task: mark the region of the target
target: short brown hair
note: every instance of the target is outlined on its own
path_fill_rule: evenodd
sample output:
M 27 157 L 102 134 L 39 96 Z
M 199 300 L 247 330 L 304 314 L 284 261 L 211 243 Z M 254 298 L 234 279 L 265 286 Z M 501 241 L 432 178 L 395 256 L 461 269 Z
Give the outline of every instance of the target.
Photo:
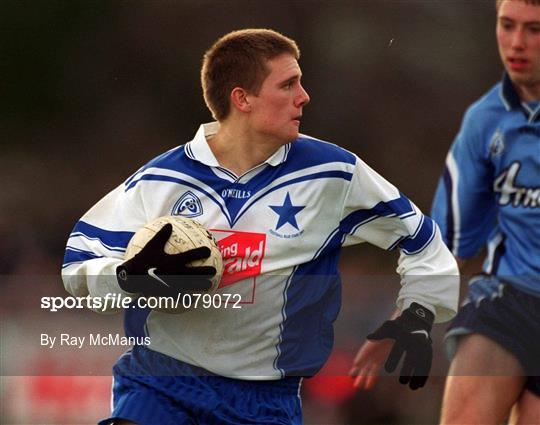
M 220 121 L 225 119 L 230 111 L 230 93 L 236 87 L 241 87 L 249 92 L 257 94 L 264 80 L 270 72 L 266 64 L 267 61 L 285 53 L 291 54 L 298 60 L 300 56 L 300 51 L 295 41 L 275 31 L 267 29 L 243 29 L 226 34 L 222 37 L 205 53 L 201 73 L 201 80 L 205 102 L 216 120 Z
M 528 4 L 539 5 L 540 5 L 540 0 L 511 0 L 514 1 L 522 1 Z M 498 11 L 500 7 L 500 6 L 504 0 L 496 0 L 496 10 Z

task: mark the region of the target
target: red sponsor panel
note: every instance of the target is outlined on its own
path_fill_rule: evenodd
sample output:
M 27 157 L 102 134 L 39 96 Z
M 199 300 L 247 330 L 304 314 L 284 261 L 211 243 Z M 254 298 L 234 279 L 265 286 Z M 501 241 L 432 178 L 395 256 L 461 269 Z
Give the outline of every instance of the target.
M 265 254 L 266 234 L 262 233 L 243 232 L 230 230 L 224 230 L 210 229 L 216 239 L 223 258 L 224 272 L 219 287 L 224 287 L 244 279 L 257 276 L 261 273 L 262 263 Z

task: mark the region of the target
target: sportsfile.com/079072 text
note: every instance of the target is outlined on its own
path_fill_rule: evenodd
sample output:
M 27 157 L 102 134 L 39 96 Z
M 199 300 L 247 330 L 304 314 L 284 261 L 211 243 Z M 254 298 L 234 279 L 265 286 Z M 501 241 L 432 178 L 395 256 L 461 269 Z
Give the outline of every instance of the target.
M 181 308 L 186 309 L 199 308 L 208 309 L 227 308 L 238 309 L 242 308 L 242 299 L 240 294 L 189 294 L 179 294 L 175 297 L 144 297 L 134 298 L 118 295 L 120 294 L 108 294 L 104 297 L 92 297 L 88 295 L 84 297 L 41 297 L 41 308 L 54 312 L 64 309 L 79 309 L 88 308 L 97 311 L 104 311 L 114 309 L 141 308 L 162 309 L 177 309 Z

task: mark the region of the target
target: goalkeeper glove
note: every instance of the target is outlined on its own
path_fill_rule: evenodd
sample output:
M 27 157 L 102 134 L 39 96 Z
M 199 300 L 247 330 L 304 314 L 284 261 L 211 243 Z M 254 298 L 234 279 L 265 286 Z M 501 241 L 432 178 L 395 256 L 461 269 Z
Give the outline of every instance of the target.
M 398 382 L 405 385 L 409 384 L 410 388 L 414 390 L 425 385 L 431 368 L 432 358 L 432 341 L 430 337 L 430 333 L 434 319 L 433 313 L 418 303 L 412 303 L 410 307 L 404 310 L 398 318 L 384 322 L 376 331 L 367 336 L 368 340 L 394 339 L 395 342 L 385 364 L 385 370 L 390 373 L 395 370 L 404 353 L 405 357 Z
M 177 254 L 168 254 L 164 252 L 164 247 L 172 232 L 172 226 L 169 222 L 159 230 L 148 242 L 137 255 L 117 267 L 116 272 L 119 285 L 122 290 L 131 293 L 138 293 L 144 296 L 163 297 L 176 297 L 179 293 L 194 292 L 207 292 L 212 286 L 211 278 L 215 276 L 216 268 L 208 266 L 189 266 L 189 262 L 208 258 L 211 252 L 208 247 L 200 247 Z

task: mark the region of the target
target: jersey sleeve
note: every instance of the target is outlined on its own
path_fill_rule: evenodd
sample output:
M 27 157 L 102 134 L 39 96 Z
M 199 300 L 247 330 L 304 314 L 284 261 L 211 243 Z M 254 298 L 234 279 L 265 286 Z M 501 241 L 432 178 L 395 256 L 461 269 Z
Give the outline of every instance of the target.
M 401 277 L 401 287 L 396 304 L 402 311 L 415 301 L 435 312 L 437 323 L 451 319 L 456 314 L 459 292 L 459 273 L 455 259 L 443 243 L 437 224 L 429 217 L 425 215 L 401 192 L 362 161 L 358 159 L 346 198 L 341 221 L 341 230 L 344 235 L 344 245 L 367 242 L 387 250 L 400 249 L 397 271 Z
M 473 113 L 469 110 L 466 114 L 461 128 L 446 158 L 444 171 L 438 183 L 432 206 L 432 216 L 441 228 L 442 238 L 454 255 L 461 258 L 468 258 L 474 256 L 485 243 L 495 224 L 496 218 L 496 207 L 492 186 L 492 171 L 488 158 L 486 145 L 476 124 Z
M 124 253 L 129 241 L 135 232 L 147 222 L 146 216 L 143 205 L 135 189 L 126 192 L 124 183 L 104 197 L 87 212 L 83 216 L 76 224 L 68 239 L 62 269 L 62 277 L 66 291 L 75 296 L 104 297 L 108 294 L 116 294 L 124 297 L 129 295 L 119 287 L 116 277 L 116 267 L 123 262 Z M 104 309 L 103 313 L 114 313 L 114 309 Z

